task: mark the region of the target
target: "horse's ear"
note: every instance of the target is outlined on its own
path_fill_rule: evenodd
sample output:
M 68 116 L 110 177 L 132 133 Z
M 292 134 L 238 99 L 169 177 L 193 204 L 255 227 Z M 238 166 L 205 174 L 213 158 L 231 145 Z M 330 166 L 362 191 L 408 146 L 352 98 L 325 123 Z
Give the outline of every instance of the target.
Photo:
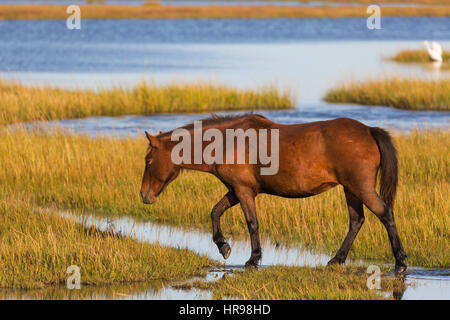
M 145 130 L 145 134 L 147 138 L 149 141 L 149 143 L 152 147 L 157 148 L 161 146 L 161 142 L 157 137 L 150 134 L 146 131 Z

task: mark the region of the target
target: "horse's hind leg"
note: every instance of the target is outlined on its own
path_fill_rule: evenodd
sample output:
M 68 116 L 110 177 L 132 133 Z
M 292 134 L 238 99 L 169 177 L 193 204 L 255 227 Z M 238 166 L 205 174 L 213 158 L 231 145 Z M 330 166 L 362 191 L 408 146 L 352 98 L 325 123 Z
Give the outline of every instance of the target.
M 365 194 L 362 199 L 364 203 L 380 220 L 386 228 L 396 262 L 395 267 L 395 273 L 402 273 L 406 270 L 407 266 L 405 262 L 407 257 L 405 253 L 399 237 L 394 219 L 393 210 L 382 201 L 379 197 L 375 191 L 374 192 Z
M 260 243 L 258 222 L 256 212 L 255 199 L 255 195 L 253 191 L 249 189 L 242 189 L 240 190 L 236 190 L 236 195 L 237 195 L 246 219 L 247 224 L 250 236 L 252 250 L 250 259 L 246 262 L 245 267 L 257 267 L 262 255 L 262 252 Z
M 350 221 L 349 224 L 349 230 L 340 248 L 336 254 L 328 263 L 328 265 L 335 264 L 341 264 L 345 263 L 346 258 L 354 240 L 364 222 L 365 218 L 364 219 L 363 204 L 361 200 L 360 200 L 352 193 L 346 188 L 344 186 L 345 195 L 348 208 Z
M 239 202 L 233 191 L 229 191 L 214 207 L 211 213 L 211 217 L 213 233 L 213 241 L 217 246 L 220 252 L 226 260 L 230 256 L 231 249 L 229 245 L 223 235 L 220 226 L 220 218 L 225 211 L 235 205 Z

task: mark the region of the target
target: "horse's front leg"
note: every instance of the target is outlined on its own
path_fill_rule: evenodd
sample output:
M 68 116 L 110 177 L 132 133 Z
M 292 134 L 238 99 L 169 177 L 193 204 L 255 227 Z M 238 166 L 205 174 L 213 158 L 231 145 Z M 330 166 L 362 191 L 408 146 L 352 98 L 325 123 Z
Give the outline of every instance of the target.
M 262 252 L 260 242 L 258 226 L 258 222 L 256 212 L 255 199 L 255 195 L 253 191 L 245 189 L 246 190 L 236 190 L 236 194 L 238 198 L 244 213 L 250 235 L 252 251 L 250 259 L 246 262 L 245 267 L 256 267 L 258 264 L 262 256 Z
M 213 233 L 213 240 L 223 257 L 226 259 L 228 258 L 231 252 L 231 249 L 225 238 L 222 233 L 220 226 L 220 218 L 225 211 L 235 205 L 239 202 L 233 191 L 229 191 L 214 207 L 211 213 L 211 217 Z

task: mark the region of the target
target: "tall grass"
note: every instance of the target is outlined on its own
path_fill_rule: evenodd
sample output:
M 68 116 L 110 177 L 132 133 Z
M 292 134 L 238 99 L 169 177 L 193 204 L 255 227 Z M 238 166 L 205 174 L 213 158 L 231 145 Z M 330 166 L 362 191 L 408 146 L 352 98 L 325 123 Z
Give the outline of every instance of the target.
M 3 175 L 0 181 L 0 192 L 28 199 L 35 205 L 74 209 L 78 211 L 108 215 L 126 215 L 158 222 L 210 230 L 210 210 L 226 192 L 225 187 L 215 178 L 210 175 L 196 172 L 185 172 L 169 186 L 152 206 L 144 206 L 139 196 L 140 183 L 144 167 L 144 156 L 147 145 L 146 138 L 120 139 L 108 137 L 96 138 L 54 132 L 50 134 L 11 128 L 1 130 L 0 149 L 0 169 Z M 394 210 L 399 232 L 411 265 L 427 267 L 450 267 L 450 254 L 448 248 L 450 224 L 450 164 L 450 133 L 446 131 L 415 131 L 409 134 L 396 134 L 395 140 L 399 153 L 400 178 L 397 198 Z M 345 236 L 348 226 L 348 215 L 342 188 L 338 187 L 318 196 L 300 200 L 261 195 L 257 198 L 258 217 L 261 234 L 279 242 L 301 243 L 305 247 L 330 253 L 336 252 Z M 375 216 L 366 210 L 366 221 L 351 250 L 349 257 L 373 261 L 394 262 L 386 232 Z M 225 213 L 222 219 L 222 226 L 227 235 L 238 236 L 247 236 L 247 229 L 241 209 L 237 206 Z
M 346 6 L 294 7 L 265 5 L 259 6 L 245 5 L 227 6 L 214 5 L 194 6 L 183 6 L 181 2 L 179 6 L 170 6 L 146 5 L 140 6 L 118 5 L 80 5 L 83 19 L 162 19 L 185 18 L 330 18 L 353 17 L 367 17 L 366 6 Z M 67 19 L 66 6 L 62 5 L 35 5 L 26 4 L 22 5 L 0 5 L 0 20 L 53 19 Z M 450 6 L 434 7 L 413 7 L 401 6 L 399 7 L 383 7 L 383 16 L 431 16 L 446 17 L 450 16 Z
M 194 286 L 212 290 L 214 299 L 232 298 L 258 300 L 264 299 L 279 300 L 375 300 L 381 300 L 387 297 L 379 291 L 367 289 L 367 275 L 363 268 L 333 266 L 332 268 L 318 267 L 314 268 L 306 267 L 281 267 L 263 268 L 259 270 L 247 270 L 243 272 L 237 272 L 232 276 L 226 277 L 213 282 L 196 282 Z M 405 288 L 403 282 L 391 278 L 383 277 L 381 281 L 381 291 L 399 293 Z
M 395 78 L 394 79 L 378 80 L 370 80 L 363 82 L 350 82 L 329 90 L 323 100 L 335 103 L 353 103 L 365 105 L 382 106 L 388 106 L 400 109 L 450 111 L 450 79 L 434 80 L 405 79 Z
M 48 285 L 65 284 L 68 276 L 66 269 L 73 264 L 81 267 L 81 284 L 102 284 L 156 280 L 164 280 L 185 279 L 192 276 L 205 274 L 205 268 L 213 262 L 188 250 L 178 250 L 173 248 L 138 242 L 130 238 L 121 236 L 113 232 L 102 232 L 92 228 L 83 227 L 76 222 L 59 216 L 54 210 L 37 210 L 25 200 L 12 196 L 7 196 L 2 192 L 0 203 L 0 287 L 17 288 L 34 288 Z
M 226 85 L 214 85 L 210 83 L 176 84 L 177 83 L 159 86 L 152 83 L 142 82 L 132 89 L 119 87 L 108 90 L 100 90 L 96 92 L 89 90 L 71 90 L 41 86 L 26 86 L 16 82 L 0 81 L 0 124 L 37 120 L 51 120 L 69 118 L 80 118 L 90 116 L 114 116 L 128 114 L 143 114 L 193 112 L 200 112 L 226 110 L 276 109 L 285 109 L 294 107 L 294 98 L 288 91 L 281 92 L 274 86 L 265 86 L 258 90 L 246 90 L 234 88 Z

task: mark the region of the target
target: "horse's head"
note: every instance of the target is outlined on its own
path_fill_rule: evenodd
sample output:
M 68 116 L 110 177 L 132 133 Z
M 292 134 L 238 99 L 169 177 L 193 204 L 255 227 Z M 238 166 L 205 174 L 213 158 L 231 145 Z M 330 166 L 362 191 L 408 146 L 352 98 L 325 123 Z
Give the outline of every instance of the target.
M 167 185 L 177 177 L 180 169 L 174 165 L 171 159 L 171 152 L 166 146 L 164 141 L 157 136 L 153 136 L 146 132 L 145 133 L 149 142 L 149 147 L 148 147 L 145 159 L 145 169 L 140 192 L 142 199 L 145 204 L 152 204 Z

